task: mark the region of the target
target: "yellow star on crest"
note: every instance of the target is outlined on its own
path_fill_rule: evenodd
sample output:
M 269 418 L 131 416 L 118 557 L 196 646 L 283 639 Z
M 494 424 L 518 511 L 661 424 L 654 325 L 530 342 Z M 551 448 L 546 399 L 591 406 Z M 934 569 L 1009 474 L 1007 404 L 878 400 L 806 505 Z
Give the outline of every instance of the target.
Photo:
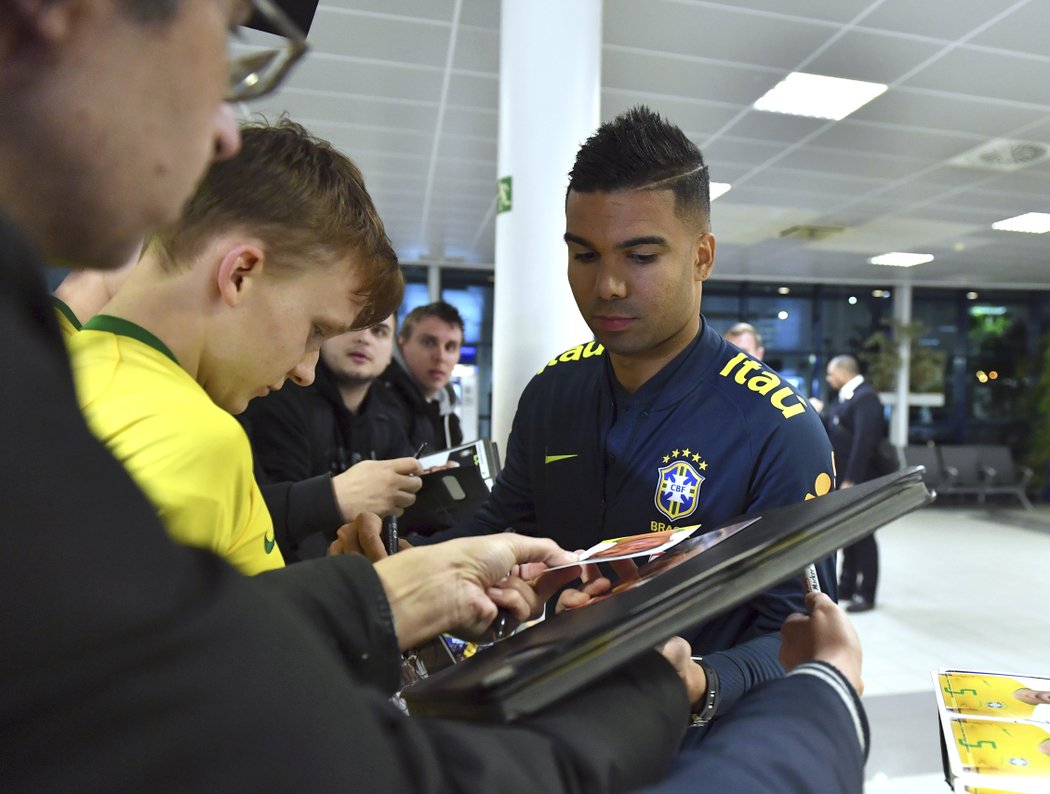
M 665 464 L 669 462 L 670 458 L 670 456 L 664 456 L 662 460 Z
M 692 454 L 690 449 L 686 448 L 682 450 L 682 455 L 687 458 Z
M 692 458 L 694 462 L 698 462 L 700 461 L 700 457 L 699 453 L 692 454 Z
M 703 471 L 707 469 L 708 465 L 706 461 L 699 463 L 699 469 Z
M 678 457 L 680 453 L 681 452 L 677 449 L 676 449 L 672 451 L 671 456 L 674 457 Z

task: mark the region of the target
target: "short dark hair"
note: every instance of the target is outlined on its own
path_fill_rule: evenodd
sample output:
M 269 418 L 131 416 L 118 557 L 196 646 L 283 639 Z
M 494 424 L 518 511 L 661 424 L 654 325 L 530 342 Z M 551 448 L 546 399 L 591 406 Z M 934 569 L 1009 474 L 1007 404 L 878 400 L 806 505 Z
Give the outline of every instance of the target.
M 439 301 L 415 307 L 405 317 L 398 332 L 398 337 L 402 339 L 410 339 L 416 325 L 422 320 L 429 317 L 435 317 L 448 324 L 458 327 L 463 334 L 465 327 L 464 320 L 455 306 L 443 301 Z
M 709 180 L 707 168 L 700 150 L 679 127 L 665 120 L 656 112 L 641 104 L 603 124 L 581 146 L 569 176 L 568 192 L 590 193 L 640 189 L 668 189 L 674 192 L 676 214 L 684 220 L 691 218 L 697 220 L 706 228 L 710 217 Z
M 282 117 L 276 124 L 252 123 L 241 128 L 242 146 L 235 158 L 213 163 L 175 225 L 154 235 L 148 244 L 166 268 L 175 269 L 198 254 L 214 235 L 230 229 L 244 229 L 263 240 L 271 267 L 278 272 L 297 270 L 354 256 L 361 282 L 357 295 L 364 303 L 354 327 L 366 328 L 392 314 L 403 298 L 403 280 L 393 248 L 367 190 L 361 172 L 350 159 L 294 122 Z

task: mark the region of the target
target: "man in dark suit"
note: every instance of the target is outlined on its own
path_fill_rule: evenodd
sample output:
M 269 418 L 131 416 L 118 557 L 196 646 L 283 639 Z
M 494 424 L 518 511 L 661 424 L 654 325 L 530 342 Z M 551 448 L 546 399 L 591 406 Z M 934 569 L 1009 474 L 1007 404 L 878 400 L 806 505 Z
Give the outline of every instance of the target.
M 878 476 L 875 465 L 876 453 L 880 440 L 887 435 L 882 405 L 875 390 L 860 373 L 857 360 L 851 356 L 841 354 L 828 363 L 826 381 L 839 394 L 822 413 L 834 450 L 839 488 L 848 488 Z M 863 612 L 874 608 L 878 574 L 878 552 L 875 538 L 873 534 L 844 549 L 839 584 L 839 602 L 849 602 L 845 609 L 852 612 Z

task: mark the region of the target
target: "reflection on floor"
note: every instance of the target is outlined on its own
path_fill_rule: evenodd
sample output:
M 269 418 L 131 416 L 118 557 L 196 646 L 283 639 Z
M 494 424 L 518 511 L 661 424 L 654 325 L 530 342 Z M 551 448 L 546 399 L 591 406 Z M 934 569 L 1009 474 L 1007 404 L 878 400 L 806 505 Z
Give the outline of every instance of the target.
M 1031 513 L 998 504 L 993 508 L 931 506 L 898 520 L 878 532 L 881 568 L 876 610 L 852 616 L 864 646 L 865 700 L 873 736 L 866 776 L 865 794 L 942 794 L 950 790 L 943 778 L 931 670 L 953 668 L 1007 672 L 1050 677 L 1046 580 L 1050 578 L 1050 508 L 1040 506 Z

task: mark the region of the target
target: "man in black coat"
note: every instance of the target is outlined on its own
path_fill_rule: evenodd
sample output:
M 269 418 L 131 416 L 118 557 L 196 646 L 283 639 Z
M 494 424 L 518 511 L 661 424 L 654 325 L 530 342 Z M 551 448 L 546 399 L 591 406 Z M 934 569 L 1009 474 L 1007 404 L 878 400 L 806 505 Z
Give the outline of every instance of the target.
M 879 443 L 886 435 L 883 407 L 874 388 L 860 374 L 857 360 L 851 356 L 841 355 L 829 361 L 826 379 L 832 389 L 838 391 L 838 397 L 829 403 L 822 414 L 834 449 L 839 489 L 847 488 L 878 476 L 875 465 Z M 843 550 L 843 560 L 839 583 L 839 601 L 850 602 L 845 608 L 853 613 L 874 609 L 878 574 L 878 553 L 875 535 L 871 534 Z
M 400 407 L 386 386 L 375 379 L 391 362 L 395 322 L 392 315 L 373 327 L 336 336 L 323 343 L 313 383 L 305 388 L 285 388 L 252 401 L 240 418 L 249 436 L 263 496 L 274 519 L 276 537 L 287 562 L 324 556 L 339 527 L 365 511 L 383 516 L 400 514 L 415 501 L 421 469 L 401 421 Z M 317 477 L 325 481 L 325 487 L 312 487 Z
M 459 359 L 464 336 L 464 322 L 456 307 L 442 301 L 413 308 L 404 319 L 397 338 L 398 349 L 397 356 L 380 377 L 398 404 L 402 424 L 414 448 L 426 443 L 426 453 L 452 448 L 462 444 L 463 434 L 459 417 L 454 410 L 456 395 L 450 383 L 452 372 Z

